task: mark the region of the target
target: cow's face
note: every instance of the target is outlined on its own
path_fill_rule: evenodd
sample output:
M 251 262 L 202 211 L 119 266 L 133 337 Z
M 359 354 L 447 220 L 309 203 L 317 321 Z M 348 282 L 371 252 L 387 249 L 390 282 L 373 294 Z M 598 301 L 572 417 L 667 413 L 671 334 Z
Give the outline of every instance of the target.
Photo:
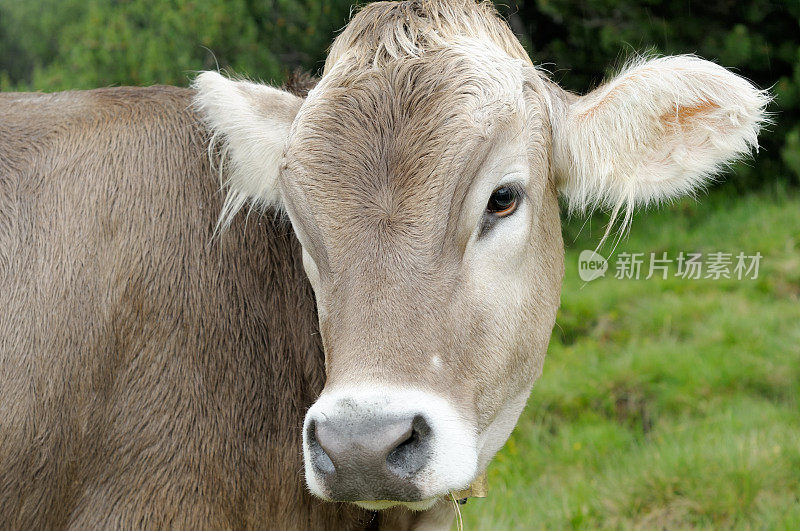
M 398 15 L 405 25 L 402 34 L 381 33 L 379 26 L 398 14 L 390 11 L 347 30 L 337 41 L 322 80 L 306 101 L 276 90 L 207 73 L 197 78 L 198 102 L 212 131 L 223 138 L 229 153 L 229 194 L 222 218 L 224 223 L 247 201 L 278 204 L 287 211 L 303 248 L 303 262 L 316 296 L 328 378 L 322 394 L 306 415 L 302 433 L 307 480 L 311 492 L 325 499 L 355 502 L 370 509 L 401 503 L 421 510 L 451 491 L 466 487 L 483 469 L 508 436 L 540 371 L 559 300 L 563 261 L 557 198 L 559 189 L 579 209 L 603 204 L 621 212 L 690 190 L 722 164 L 747 151 L 754 142 L 766 99 L 747 82 L 709 62 L 685 57 L 659 59 L 637 65 L 581 99 L 554 86 L 527 62 L 506 32 L 500 38 L 475 23 L 459 35 L 456 18 L 415 11 Z M 412 39 L 408 17 L 439 24 L 422 49 L 404 51 L 405 40 L 392 47 L 366 32 Z M 361 39 L 380 43 L 358 53 L 353 43 Z M 376 9 L 362 11 L 351 24 L 377 14 Z M 484 4 L 473 16 L 486 16 Z
M 280 178 L 281 196 L 303 247 L 304 265 L 315 291 L 326 360 L 327 382 L 323 394 L 307 415 L 304 436 L 307 480 L 319 496 L 376 506 L 374 500 L 428 501 L 451 490 L 465 487 L 505 441 L 540 370 L 559 301 L 563 259 L 556 189 L 550 166 L 550 130 L 541 81 L 530 66 L 531 82 L 526 82 L 523 67 L 498 51 L 476 45 L 389 64 L 386 68 L 359 70 L 341 61 L 312 93 L 296 120 Z

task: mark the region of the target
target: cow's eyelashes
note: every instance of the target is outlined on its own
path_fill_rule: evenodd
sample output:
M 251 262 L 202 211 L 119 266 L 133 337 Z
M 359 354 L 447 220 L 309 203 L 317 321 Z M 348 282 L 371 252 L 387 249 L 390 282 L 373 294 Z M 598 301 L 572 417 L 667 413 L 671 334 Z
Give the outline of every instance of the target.
M 514 213 L 518 207 L 522 199 L 522 192 L 518 186 L 510 184 L 500 186 L 493 191 L 487 203 L 486 210 L 486 214 L 496 218 L 502 218 L 507 217 Z

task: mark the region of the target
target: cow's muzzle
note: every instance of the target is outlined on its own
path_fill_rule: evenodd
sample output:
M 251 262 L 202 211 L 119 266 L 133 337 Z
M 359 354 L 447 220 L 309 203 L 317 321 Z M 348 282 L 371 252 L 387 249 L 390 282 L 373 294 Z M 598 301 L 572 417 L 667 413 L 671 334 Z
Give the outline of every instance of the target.
M 379 391 L 377 385 L 375 389 L 340 389 L 334 392 L 325 392 L 309 410 L 304 423 L 303 438 L 306 478 L 310 491 L 326 500 L 355 502 L 366 508 L 383 508 L 400 503 L 419 510 L 439 498 L 469 485 L 477 473 L 477 452 L 474 425 L 457 412 L 445 399 L 421 390 L 384 388 Z

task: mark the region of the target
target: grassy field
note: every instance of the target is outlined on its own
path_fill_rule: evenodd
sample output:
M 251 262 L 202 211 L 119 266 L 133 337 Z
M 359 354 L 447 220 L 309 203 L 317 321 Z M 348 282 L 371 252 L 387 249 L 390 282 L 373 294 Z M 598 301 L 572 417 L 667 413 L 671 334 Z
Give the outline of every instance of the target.
M 574 219 L 565 228 L 567 255 L 562 304 L 543 372 L 514 433 L 489 469 L 489 498 L 471 501 L 462 508 L 465 529 L 722 527 L 800 529 L 800 194 L 778 191 L 733 199 L 716 194 L 636 216 L 630 235 L 615 252 L 666 252 L 675 259 L 680 251 L 709 253 L 717 251 L 763 255 L 757 280 L 695 280 L 681 279 L 619 280 L 614 277 L 614 257 L 605 277 L 586 284 L 578 278 L 578 253 L 595 247 L 603 232 L 601 223 L 583 227 Z

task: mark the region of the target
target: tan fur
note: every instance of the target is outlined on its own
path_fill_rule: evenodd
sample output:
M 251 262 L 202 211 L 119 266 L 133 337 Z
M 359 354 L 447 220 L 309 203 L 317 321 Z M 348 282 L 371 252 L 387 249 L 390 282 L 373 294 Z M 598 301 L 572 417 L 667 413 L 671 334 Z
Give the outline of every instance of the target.
M 238 218 L 218 241 L 211 238 L 221 204 L 216 177 L 209 167 L 204 134 L 190 108 L 191 90 L 157 86 L 143 89 L 123 88 L 48 95 L 0 94 L 0 405 L 0 529 L 127 528 L 209 528 L 352 529 L 379 525 L 379 518 L 356 507 L 318 503 L 303 486 L 299 428 L 304 413 L 322 387 L 324 375 L 312 296 L 301 268 L 298 247 L 285 220 Z
M 344 58 L 323 80 L 297 120 L 286 156 L 287 166 L 282 179 L 284 201 L 291 214 L 297 208 L 312 215 L 294 215 L 295 227 L 316 234 L 322 245 L 314 255 L 327 278 L 317 290 L 323 306 L 337 310 L 321 322 L 328 360 L 328 387 L 368 380 L 418 386 L 444 393 L 464 405 L 465 416 L 479 410 L 479 428 L 485 428 L 505 399 L 534 382 L 553 323 L 563 269 L 556 189 L 547 163 L 548 142 L 540 97 L 528 86 L 529 109 L 521 108 L 523 83 L 516 94 L 504 99 L 498 82 L 481 72 L 471 57 L 446 47 L 425 56 L 389 61 L 380 70 Z M 484 171 L 489 147 L 518 134 L 530 137 L 530 166 L 536 173 L 530 196 L 538 213 L 528 244 L 524 276 L 532 295 L 520 310 L 529 313 L 523 333 L 490 307 L 481 313 L 470 295 L 458 232 L 462 228 L 456 217 L 463 209 L 471 178 Z M 445 366 L 459 368 L 439 374 L 424 369 L 433 353 L 439 355 Z M 535 355 L 534 365 L 505 356 L 505 348 L 523 349 Z M 484 352 L 487 346 L 498 352 Z

